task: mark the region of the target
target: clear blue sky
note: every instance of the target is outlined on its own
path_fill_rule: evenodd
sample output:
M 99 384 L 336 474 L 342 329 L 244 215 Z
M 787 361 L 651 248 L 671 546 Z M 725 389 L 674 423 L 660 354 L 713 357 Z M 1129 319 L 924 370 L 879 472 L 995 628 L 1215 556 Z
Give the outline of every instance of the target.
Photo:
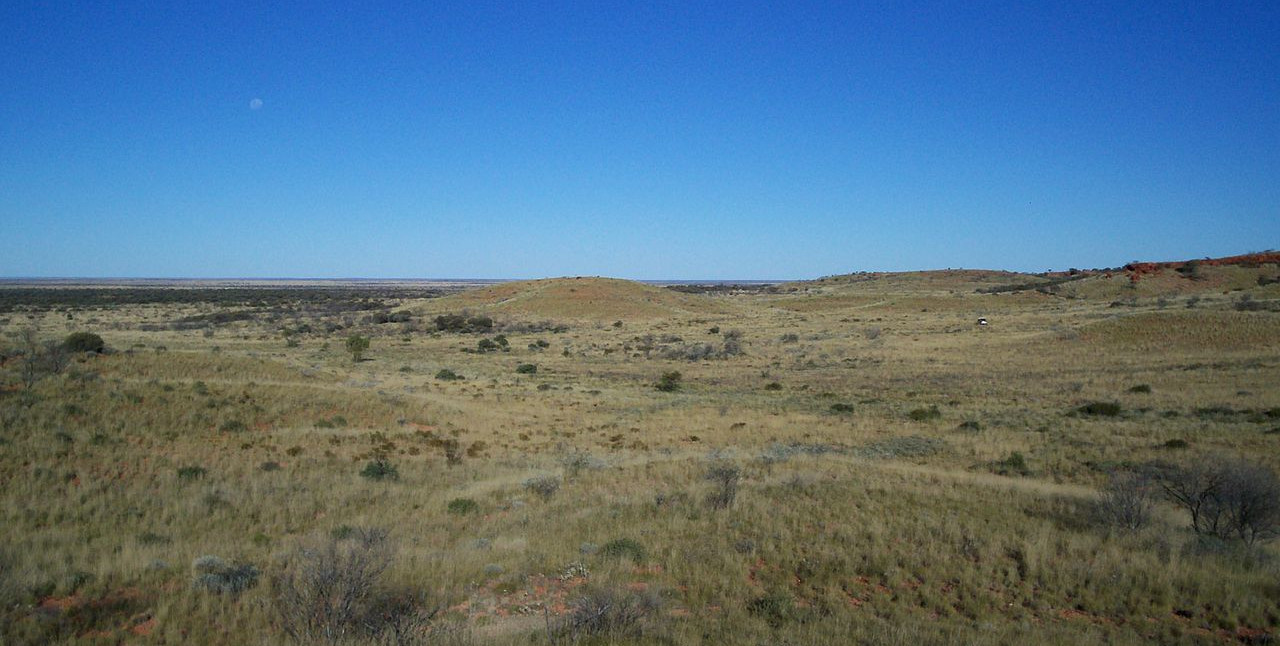
M 603 275 L 633 278 L 803 278 L 854 271 L 973 267 L 1038 271 L 1229 254 L 1280 247 L 1280 2 L 739 3 L 529 2 L 60 2 L 4 0 L 0 19 L 0 276 L 191 277 L 523 277 Z

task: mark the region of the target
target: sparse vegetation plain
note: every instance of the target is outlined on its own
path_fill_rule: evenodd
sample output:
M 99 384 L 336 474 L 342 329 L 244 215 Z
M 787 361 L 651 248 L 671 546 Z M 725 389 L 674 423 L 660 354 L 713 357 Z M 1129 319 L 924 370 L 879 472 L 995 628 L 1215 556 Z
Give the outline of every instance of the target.
M 1280 484 L 1280 320 L 1277 264 L 1264 260 L 1035 275 L 969 271 L 847 275 L 753 289 L 671 289 L 590 277 L 509 283 L 456 292 L 422 287 L 197 290 L 102 287 L 0 288 L 0 643 L 795 644 L 898 643 L 1193 644 L 1270 643 L 1280 623 Z

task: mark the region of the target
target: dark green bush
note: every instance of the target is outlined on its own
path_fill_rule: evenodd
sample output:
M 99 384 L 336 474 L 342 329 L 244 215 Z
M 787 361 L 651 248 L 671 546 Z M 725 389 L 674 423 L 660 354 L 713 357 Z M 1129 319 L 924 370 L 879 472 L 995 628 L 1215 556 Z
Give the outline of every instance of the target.
M 1019 452 L 1012 452 L 1003 460 L 993 463 L 992 467 L 994 472 L 1000 475 L 1030 475 L 1030 470 L 1023 455 Z
M 643 563 L 646 557 L 646 549 L 638 542 L 629 538 L 619 538 L 606 543 L 600 548 L 599 553 L 603 556 L 613 558 L 626 558 L 637 564 Z
M 938 419 L 942 416 L 936 405 L 925 408 L 918 408 L 911 410 L 908 414 L 909 418 L 916 421 L 926 421 Z
M 1129 392 L 1134 393 L 1140 393 L 1144 394 L 1153 392 L 1151 386 L 1147 384 L 1139 384 L 1133 386 L 1128 389 Z
M 345 346 L 347 351 L 351 353 L 353 361 L 360 361 L 370 345 L 370 338 L 356 334 L 352 334 L 346 339 Z
M 465 378 L 463 377 L 452 370 L 447 368 L 438 371 L 435 376 L 436 380 L 450 381 L 461 380 Z
M 1087 403 L 1077 408 L 1077 412 L 1083 415 L 1095 416 L 1112 417 L 1119 416 L 1122 411 L 1122 406 L 1116 402 L 1098 402 L 1096 401 Z
M 247 426 L 243 421 L 234 419 L 232 420 L 228 420 L 222 423 L 218 429 L 222 432 L 242 432 L 248 430 Z
M 180 479 L 187 480 L 193 480 L 202 478 L 207 474 L 207 470 L 203 467 L 191 465 L 193 466 L 185 466 L 177 469 L 177 474 Z
M 393 480 L 398 480 L 399 476 L 398 469 L 392 464 L 384 459 L 376 459 L 369 462 L 360 473 L 361 476 L 374 481 Z
M 830 412 L 838 414 L 854 412 L 854 407 L 852 404 L 844 403 L 835 403 L 830 406 Z
M 104 351 L 105 347 L 104 340 L 99 335 L 88 332 L 76 332 L 67 336 L 62 345 L 64 349 L 70 352 L 89 352 L 100 353 Z
M 477 512 L 480 506 L 473 499 L 467 498 L 456 498 L 451 500 L 447 504 L 447 512 L 456 515 L 464 515 Z
M 791 596 L 784 592 L 777 592 L 752 599 L 747 605 L 747 610 L 750 615 L 760 618 L 775 628 L 793 619 L 795 612 L 794 602 Z
M 517 366 L 515 371 L 519 374 L 537 374 L 537 365 L 530 363 L 524 363 Z
M 663 392 L 673 392 L 677 391 L 681 388 L 682 374 L 678 371 L 671 371 L 663 374 L 659 380 L 655 385 L 656 389 Z

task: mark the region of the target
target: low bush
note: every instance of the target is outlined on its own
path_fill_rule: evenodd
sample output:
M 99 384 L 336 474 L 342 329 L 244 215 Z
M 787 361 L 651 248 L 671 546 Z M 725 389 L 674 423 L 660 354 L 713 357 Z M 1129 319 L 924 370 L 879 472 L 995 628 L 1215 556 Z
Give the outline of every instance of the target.
M 662 631 L 663 627 L 659 622 L 663 616 L 661 596 L 650 590 L 627 590 L 592 586 L 588 588 L 579 596 L 569 601 L 569 610 L 553 624 L 548 626 L 548 632 L 553 644 L 563 643 L 616 643 L 643 638 Z
M 445 368 L 438 371 L 435 376 L 435 379 L 443 381 L 454 381 L 463 379 L 465 378 L 451 369 Z
M 192 465 L 177 468 L 177 474 L 178 478 L 184 480 L 193 480 L 202 478 L 207 474 L 207 470 L 203 467 Z
M 943 451 L 947 446 L 946 442 L 940 439 L 913 435 L 893 437 L 872 442 L 857 450 L 857 454 L 867 458 L 896 459 L 904 458 L 913 459 L 928 457 Z
M 346 350 L 352 354 L 353 361 L 358 362 L 362 360 L 364 354 L 370 346 L 370 338 L 356 334 L 352 334 L 346 339 L 345 346 Z
M 472 499 L 468 498 L 457 498 L 450 500 L 447 504 L 447 512 L 454 515 L 465 515 L 477 512 L 480 506 Z
M 536 374 L 538 369 L 536 364 L 527 363 L 517 365 L 515 372 L 518 374 Z
M 1154 510 L 1156 486 L 1146 474 L 1134 472 L 1116 472 L 1111 475 L 1095 506 L 1095 513 L 1099 521 L 1104 525 L 1126 531 L 1140 530 L 1149 524 Z
M 991 464 L 992 471 L 1000 475 L 1014 475 L 1025 476 L 1030 474 L 1030 469 L 1022 453 L 1016 451 L 1011 453 L 1004 459 Z
M 105 349 L 105 343 L 101 336 L 90 332 L 76 332 L 67 336 L 62 343 L 62 347 L 69 352 L 85 352 L 102 353 Z
M 360 473 L 362 477 L 374 481 L 395 480 L 399 479 L 398 469 L 392 464 L 386 460 L 380 458 L 368 462 Z
M 341 537 L 313 538 L 300 544 L 286 557 L 284 567 L 271 579 L 271 599 L 279 628 L 295 642 L 300 644 L 366 642 L 389 644 L 423 644 L 432 631 L 432 620 L 439 608 L 429 606 L 421 593 L 410 590 L 388 590 L 381 587 L 380 580 L 393 561 L 394 550 L 384 530 L 350 527 Z
M 613 539 L 601 546 L 598 553 L 602 556 L 613 558 L 625 558 L 630 560 L 634 563 L 639 564 L 644 562 L 647 554 L 645 548 L 638 542 L 632 539 L 627 538 Z
M 917 408 L 912 410 L 908 413 L 908 417 L 915 421 L 926 421 L 935 420 L 941 418 L 941 413 L 936 405 L 925 408 Z
M 1122 411 L 1122 406 L 1116 402 L 1107 402 L 1094 401 L 1085 404 L 1077 408 L 1076 412 L 1082 415 L 1090 416 L 1111 417 L 1115 417 L 1120 415 Z
M 679 371 L 670 371 L 663 374 L 655 385 L 656 389 L 662 392 L 674 392 L 681 389 L 682 375 Z
M 559 478 L 554 476 L 538 476 L 529 479 L 524 482 L 524 488 L 546 500 L 548 500 L 558 492 L 561 482 Z
M 243 421 L 235 419 L 224 421 L 219 427 L 219 431 L 228 433 L 237 432 L 243 432 L 249 429 L 248 427 Z
M 750 615 L 762 619 L 771 626 L 776 628 L 792 620 L 795 615 L 795 607 L 793 598 L 789 594 L 782 592 L 775 592 L 754 598 L 748 602 L 746 609 Z
M 707 498 L 708 505 L 715 509 L 725 509 L 732 506 L 735 500 L 741 476 L 741 468 L 735 463 L 723 459 L 713 461 L 703 477 L 713 484 L 713 489 Z
M 216 556 L 206 555 L 195 559 L 192 564 L 193 576 L 192 584 L 195 589 L 221 594 L 237 594 L 255 586 L 261 573 L 254 565 L 243 563 L 229 563 Z

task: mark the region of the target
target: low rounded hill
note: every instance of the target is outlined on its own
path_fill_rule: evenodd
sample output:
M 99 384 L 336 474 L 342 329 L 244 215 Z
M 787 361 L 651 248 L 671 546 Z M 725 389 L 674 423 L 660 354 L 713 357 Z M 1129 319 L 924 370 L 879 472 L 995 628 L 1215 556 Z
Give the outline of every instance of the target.
M 711 296 L 682 293 L 629 280 L 592 277 L 577 277 L 508 282 L 468 291 L 435 301 L 437 306 L 452 309 L 471 309 L 489 312 L 545 318 L 563 318 L 593 320 L 615 320 L 633 318 L 654 318 L 687 315 L 713 315 L 727 313 L 728 305 Z

